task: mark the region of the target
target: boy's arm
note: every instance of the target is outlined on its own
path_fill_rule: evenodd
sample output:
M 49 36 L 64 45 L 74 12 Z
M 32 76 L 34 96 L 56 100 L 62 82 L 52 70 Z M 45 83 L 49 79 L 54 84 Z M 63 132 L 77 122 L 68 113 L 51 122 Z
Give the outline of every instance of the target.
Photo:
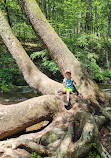
M 63 87 L 65 87 L 65 79 L 63 79 Z
M 76 84 L 76 83 L 73 78 L 72 80 L 74 84 L 75 86 Z

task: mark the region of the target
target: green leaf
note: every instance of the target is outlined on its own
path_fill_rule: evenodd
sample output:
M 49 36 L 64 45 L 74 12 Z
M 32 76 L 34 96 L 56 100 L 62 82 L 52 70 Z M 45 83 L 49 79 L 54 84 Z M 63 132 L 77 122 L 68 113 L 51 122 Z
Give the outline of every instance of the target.
M 96 143 L 92 143 L 92 146 L 95 148 L 97 148 Z

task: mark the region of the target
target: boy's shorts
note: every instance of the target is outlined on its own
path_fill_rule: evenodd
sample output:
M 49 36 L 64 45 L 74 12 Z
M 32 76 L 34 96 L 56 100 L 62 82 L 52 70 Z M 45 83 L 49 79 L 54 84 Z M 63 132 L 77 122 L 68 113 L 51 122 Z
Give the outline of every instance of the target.
M 65 87 L 64 89 L 65 89 L 67 93 L 68 89 L 72 94 L 73 90 L 70 88 Z

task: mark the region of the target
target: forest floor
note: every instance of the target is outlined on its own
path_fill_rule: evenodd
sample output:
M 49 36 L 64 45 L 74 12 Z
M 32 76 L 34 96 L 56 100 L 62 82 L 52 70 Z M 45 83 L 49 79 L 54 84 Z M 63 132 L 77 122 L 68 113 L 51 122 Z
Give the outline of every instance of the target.
M 111 126 L 109 125 L 105 126 L 101 129 L 100 135 L 101 133 L 101 140 L 103 145 L 110 154 L 111 156 Z
M 111 124 L 109 123 L 110 124 L 106 125 L 103 127 L 102 128 L 100 132 L 100 137 L 102 144 L 111 156 Z M 92 150 L 91 150 L 86 158 L 101 158 L 98 153 L 97 154 L 96 148 L 92 148 Z

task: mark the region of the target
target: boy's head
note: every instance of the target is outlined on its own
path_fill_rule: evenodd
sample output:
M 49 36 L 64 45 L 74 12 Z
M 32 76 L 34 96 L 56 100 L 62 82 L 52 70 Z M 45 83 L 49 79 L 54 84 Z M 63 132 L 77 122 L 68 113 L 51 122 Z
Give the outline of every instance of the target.
M 65 72 L 65 77 L 69 79 L 70 79 L 71 75 L 71 70 L 69 69 L 68 68 Z

